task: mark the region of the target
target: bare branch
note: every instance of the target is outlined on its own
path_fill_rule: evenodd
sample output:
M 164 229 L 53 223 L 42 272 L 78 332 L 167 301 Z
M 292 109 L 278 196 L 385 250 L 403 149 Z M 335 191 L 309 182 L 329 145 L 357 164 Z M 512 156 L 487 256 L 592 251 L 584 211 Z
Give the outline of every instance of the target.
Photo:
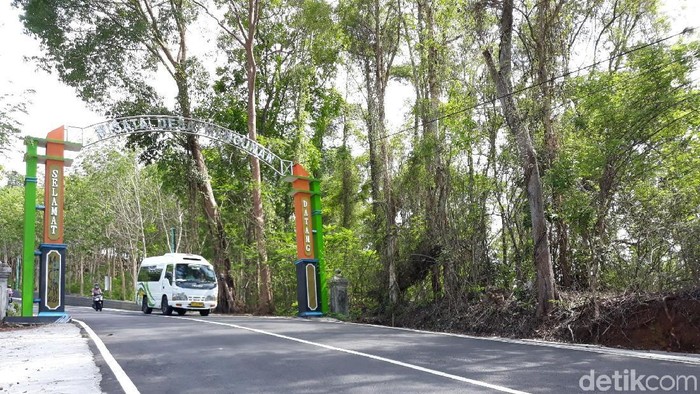
M 224 32 L 238 42 L 241 46 L 245 45 L 243 40 L 233 31 L 228 28 L 225 23 L 214 15 L 202 2 L 197 0 L 193 0 L 194 3 L 204 10 L 204 12 L 216 22 L 219 27 L 221 27 Z

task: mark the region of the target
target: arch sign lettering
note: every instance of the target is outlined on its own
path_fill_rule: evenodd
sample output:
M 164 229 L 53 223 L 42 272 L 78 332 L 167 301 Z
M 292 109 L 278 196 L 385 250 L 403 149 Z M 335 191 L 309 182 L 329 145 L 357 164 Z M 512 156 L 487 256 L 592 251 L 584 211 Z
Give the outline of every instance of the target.
M 27 137 L 25 143 L 27 147 L 26 162 L 24 214 L 24 241 L 22 271 L 22 294 L 34 294 L 34 256 L 40 256 L 39 300 L 39 317 L 65 316 L 65 277 L 67 245 L 63 243 L 64 167 L 71 165 L 72 159 L 64 157 L 64 151 L 78 151 L 82 148 L 112 138 L 136 133 L 171 132 L 196 135 L 233 146 L 263 162 L 292 185 L 291 195 L 294 200 L 296 224 L 297 256 L 295 263 L 298 281 L 299 316 L 319 316 L 328 312 L 327 290 L 324 272 L 323 239 L 319 180 L 312 178 L 302 166 L 281 158 L 269 149 L 244 135 L 209 122 L 175 116 L 153 115 L 143 115 L 115 119 L 80 129 L 91 138 L 80 143 L 65 141 L 65 128 L 62 126 L 48 133 L 45 139 Z M 45 164 L 44 206 L 36 206 L 37 167 L 40 163 Z M 44 212 L 44 235 L 39 250 L 35 250 L 35 217 L 37 209 Z M 34 300 L 30 297 L 22 297 L 22 318 L 32 318 Z M 45 148 L 45 155 L 38 155 L 38 148 Z
M 158 115 L 148 115 L 119 118 L 103 123 L 91 126 L 87 129 L 92 129 L 99 141 L 128 134 L 158 132 L 178 132 L 197 135 L 234 146 L 248 154 L 256 157 L 275 171 L 278 175 L 283 176 L 292 175 L 292 161 L 282 159 L 264 146 L 244 135 L 211 123 L 199 120 L 181 117 Z M 89 142 L 86 146 L 93 144 Z

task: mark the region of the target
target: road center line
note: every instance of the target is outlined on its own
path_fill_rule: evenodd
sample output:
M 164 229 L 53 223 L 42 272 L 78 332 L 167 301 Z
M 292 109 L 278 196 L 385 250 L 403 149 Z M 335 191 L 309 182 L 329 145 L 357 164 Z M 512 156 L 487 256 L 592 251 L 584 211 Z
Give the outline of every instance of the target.
M 72 319 L 81 325 L 92 339 L 100 352 L 103 358 L 114 374 L 117 380 L 126 394 L 139 394 L 139 391 L 125 372 L 111 354 L 99 337 L 87 324 L 80 320 Z
M 474 385 L 488 388 L 503 392 L 514 394 L 528 394 L 525 392 L 512 389 L 502 386 L 492 384 L 485 382 L 454 375 L 408 363 L 370 354 L 309 341 L 275 333 L 234 324 L 193 318 L 177 317 L 176 319 L 188 320 L 230 327 L 270 336 L 331 350 L 359 356 L 396 365 L 415 370 L 446 378 Z

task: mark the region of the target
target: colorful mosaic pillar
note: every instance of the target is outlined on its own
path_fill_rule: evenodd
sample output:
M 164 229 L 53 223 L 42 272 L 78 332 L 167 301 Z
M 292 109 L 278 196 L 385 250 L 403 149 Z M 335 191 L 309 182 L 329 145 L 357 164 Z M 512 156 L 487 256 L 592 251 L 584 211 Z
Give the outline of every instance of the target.
M 45 163 L 45 172 L 44 207 L 44 228 L 43 241 L 39 246 L 40 264 L 39 289 L 39 316 L 60 316 L 65 314 L 65 290 L 66 246 L 63 241 L 64 167 L 71 164 L 72 160 L 64 157 L 64 151 L 79 151 L 81 144 L 66 142 L 64 127 L 60 127 L 48 133 L 47 139 L 28 139 L 28 151 L 25 159 L 27 163 L 27 175 L 25 181 L 25 228 L 22 294 L 22 316 L 27 317 L 32 316 L 34 280 L 34 239 L 35 225 L 34 227 L 36 188 L 36 167 L 38 163 Z M 47 153 L 42 156 L 37 154 L 37 147 L 44 147 Z
M 319 181 L 309 177 L 309 173 L 299 164 L 295 164 L 292 169 L 294 174 L 285 179 L 293 184 L 290 194 L 294 200 L 296 223 L 297 258 L 295 262 L 297 277 L 297 284 L 298 316 L 321 316 L 328 311 L 325 289 L 325 274 L 323 260 L 323 233 L 321 219 Z

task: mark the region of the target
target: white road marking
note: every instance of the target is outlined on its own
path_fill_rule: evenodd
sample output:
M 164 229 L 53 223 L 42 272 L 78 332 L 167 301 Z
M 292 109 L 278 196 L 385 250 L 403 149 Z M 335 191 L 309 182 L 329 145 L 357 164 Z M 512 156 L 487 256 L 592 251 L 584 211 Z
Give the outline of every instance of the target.
M 126 394 L 139 394 L 139 391 L 128 376 L 121 367 L 95 332 L 85 323 L 76 319 L 71 319 L 81 325 L 95 343 L 105 361 L 111 369 L 122 388 Z
M 556 342 L 533 339 L 515 339 L 496 337 L 482 337 L 463 334 L 444 332 L 431 331 L 399 327 L 377 325 L 362 323 L 344 322 L 341 324 L 348 324 L 410 332 L 425 334 L 429 334 L 477 340 L 483 340 L 514 344 L 544 347 L 569 350 L 582 351 L 600 354 L 639 358 L 657 361 L 662 361 L 696 365 L 700 365 L 700 358 L 692 355 L 679 354 L 657 353 L 653 351 L 641 351 L 626 349 L 620 349 L 591 344 L 579 344 Z
M 211 324 L 231 327 L 261 334 L 275 337 L 322 348 L 363 357 L 396 365 L 450 379 L 503 392 L 514 394 L 527 394 L 527 392 L 512 389 L 502 386 L 492 384 L 485 382 L 454 375 L 408 363 L 370 354 L 328 345 L 316 343 L 301 339 L 266 331 L 233 324 L 193 318 L 181 317 L 172 317 L 178 319 L 196 321 Z
M 303 321 L 312 322 L 320 322 L 332 324 L 348 324 L 394 330 L 453 337 L 500 342 L 504 343 L 526 345 L 587 352 L 600 354 L 670 362 L 694 365 L 700 365 L 700 357 L 688 354 L 673 354 L 665 352 L 646 351 L 642 351 L 627 349 L 620 349 L 591 344 L 579 344 L 547 341 L 534 339 L 516 339 L 496 337 L 483 337 L 463 334 L 423 330 L 400 327 L 395 327 L 363 323 L 359 323 L 339 321 L 317 320 L 304 319 Z M 276 319 L 295 321 L 299 319 L 282 316 L 249 316 L 235 316 L 239 318 Z M 143 314 L 141 311 L 112 309 L 105 308 L 104 310 L 119 312 L 125 312 Z M 91 309 L 91 307 L 84 307 Z

